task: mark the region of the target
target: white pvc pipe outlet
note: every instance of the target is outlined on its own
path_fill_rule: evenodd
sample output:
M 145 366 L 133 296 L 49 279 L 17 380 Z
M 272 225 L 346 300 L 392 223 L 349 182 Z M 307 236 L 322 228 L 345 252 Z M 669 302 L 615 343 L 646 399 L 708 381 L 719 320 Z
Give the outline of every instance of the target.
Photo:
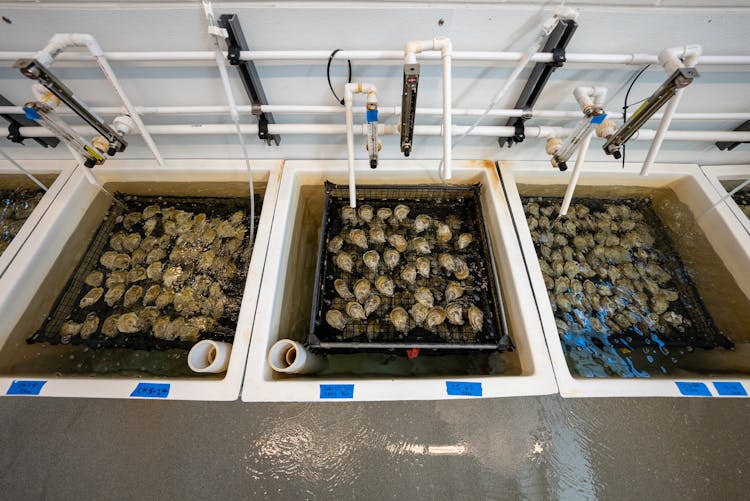
M 191 370 L 195 372 L 206 373 L 221 373 L 226 371 L 228 367 L 232 348 L 232 344 L 210 340 L 202 340 L 195 344 L 191 349 L 188 355 L 188 364 Z
M 367 93 L 369 102 L 377 104 L 377 91 L 375 85 L 364 83 L 345 83 L 344 98 L 346 121 L 346 129 L 348 164 L 350 205 L 352 208 L 356 208 L 356 196 L 355 173 L 354 169 L 353 118 L 352 106 L 353 94 L 358 93 Z
M 312 353 L 305 349 L 302 344 L 289 339 L 283 339 L 276 342 L 271 348 L 268 355 L 268 362 L 271 368 L 277 372 L 291 374 L 308 374 L 318 372 L 325 368 L 327 364 L 327 359 L 323 356 Z
M 566 215 L 568 210 L 581 173 L 587 151 L 589 147 L 592 136 L 590 132 L 584 138 L 580 146 L 573 171 L 571 177 L 561 204 L 559 215 L 562 216 Z

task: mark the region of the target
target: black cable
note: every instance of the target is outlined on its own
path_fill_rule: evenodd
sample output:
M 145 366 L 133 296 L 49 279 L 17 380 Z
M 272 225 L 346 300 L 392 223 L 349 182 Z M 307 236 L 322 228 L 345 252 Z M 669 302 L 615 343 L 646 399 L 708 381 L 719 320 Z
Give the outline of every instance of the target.
M 344 105 L 344 99 L 339 99 L 333 88 L 331 81 L 330 74 L 330 70 L 333 59 L 336 54 L 343 49 L 335 49 L 330 55 L 327 63 L 326 74 L 329 87 L 335 98 L 339 104 Z M 347 60 L 348 66 L 348 82 L 346 83 L 351 83 L 352 79 L 352 71 L 351 60 Z
M 627 109 L 631 106 L 638 104 L 646 100 L 647 98 L 639 101 L 628 106 L 628 98 L 631 91 L 634 85 L 639 78 L 652 64 L 647 64 L 637 73 L 630 85 L 625 95 L 623 107 L 623 123 L 627 122 Z M 626 145 L 627 144 L 623 143 L 622 148 L 622 168 L 625 167 Z

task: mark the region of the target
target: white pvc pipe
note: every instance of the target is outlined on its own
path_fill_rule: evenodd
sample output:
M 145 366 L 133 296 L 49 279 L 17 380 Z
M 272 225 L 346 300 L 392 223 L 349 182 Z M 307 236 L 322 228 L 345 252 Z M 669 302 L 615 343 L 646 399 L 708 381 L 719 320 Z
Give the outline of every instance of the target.
M 561 204 L 559 215 L 561 216 L 565 216 L 568 210 L 584 164 L 586 154 L 590 144 L 592 136 L 590 132 L 583 140 L 580 146 L 573 171 Z
M 375 85 L 364 83 L 346 83 L 344 91 L 344 98 L 345 110 L 348 165 L 349 184 L 350 206 L 356 208 L 356 189 L 354 163 L 353 126 L 352 103 L 354 93 L 368 93 L 368 102 L 373 102 L 377 105 L 377 91 Z
M 214 60 L 213 51 L 114 51 L 103 53 L 104 57 L 111 61 L 149 62 L 156 61 L 201 62 Z M 566 53 L 566 63 L 629 65 L 658 64 L 658 55 L 644 54 L 620 54 Z M 326 61 L 330 55 L 329 50 L 285 50 L 281 51 L 241 51 L 241 60 L 264 61 Z M 453 51 L 452 58 L 457 61 L 514 62 L 523 58 L 523 52 L 497 51 Z M 337 57 L 361 61 L 370 60 L 403 61 L 405 53 L 401 50 L 343 50 L 337 53 Z M 701 57 L 701 65 L 713 65 L 746 66 L 750 65 L 750 55 L 715 55 Z M 34 57 L 34 52 L 22 51 L 0 51 L 0 61 L 15 61 L 19 59 Z M 88 61 L 92 59 L 90 55 L 78 53 L 65 53 L 60 55 L 60 60 L 69 61 Z M 531 62 L 550 62 L 554 59 L 551 53 L 538 52 L 532 56 Z M 422 60 L 440 61 L 441 57 L 439 52 L 423 52 Z
M 212 340 L 202 340 L 195 344 L 188 353 L 188 366 L 192 371 L 202 373 L 219 373 L 226 372 L 229 364 L 232 347 L 231 343 L 219 342 Z
M 277 372 L 291 374 L 308 374 L 318 372 L 325 368 L 327 364 L 327 359 L 323 356 L 312 353 L 305 349 L 303 345 L 289 339 L 283 339 L 276 342 L 271 348 L 268 355 L 268 362 L 271 368 Z
M 648 152 L 640 173 L 641 176 L 647 176 L 655 161 L 671 122 L 672 117 L 678 106 L 684 92 L 685 88 L 677 89 L 677 91 L 668 104 L 663 117 L 660 123 Z

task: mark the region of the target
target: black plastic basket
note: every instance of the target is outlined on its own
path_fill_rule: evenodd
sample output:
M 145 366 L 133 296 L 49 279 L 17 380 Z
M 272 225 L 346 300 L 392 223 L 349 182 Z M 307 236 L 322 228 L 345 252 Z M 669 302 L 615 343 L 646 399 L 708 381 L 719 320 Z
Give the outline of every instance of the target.
M 99 258 L 109 247 L 109 239 L 112 234 L 122 228 L 122 216 L 132 211 L 141 211 L 149 205 L 157 205 L 197 213 L 204 212 L 209 219 L 215 217 L 226 218 L 239 209 L 245 210 L 247 215 L 243 224 L 249 230 L 249 199 L 238 198 L 125 196 L 115 194 L 122 203 L 113 203 L 78 265 L 73 272 L 40 329 L 27 339 L 27 344 L 38 343 L 84 345 L 94 348 L 122 348 L 146 350 L 189 349 L 196 342 L 159 339 L 147 332 L 129 334 L 121 333 L 111 338 L 101 333 L 102 322 L 107 316 L 135 311 L 138 307 L 125 308 L 121 302 L 110 308 L 101 298 L 93 308 L 81 309 L 78 303 L 88 289 L 84 282 L 88 273 L 100 267 Z M 235 257 L 237 273 L 229 282 L 223 285 L 223 292 L 236 308 L 228 308 L 210 331 L 201 334 L 198 340 L 209 339 L 219 341 L 232 342 L 236 326 L 239 309 L 252 250 L 249 231 L 244 236 L 241 249 Z M 63 323 L 68 320 L 82 322 L 91 311 L 100 317 L 99 327 L 96 333 L 84 340 L 79 334 L 64 340 L 59 333 Z M 262 204 L 262 197 L 255 195 L 255 227 L 256 231 Z M 151 235 L 157 238 L 164 233 L 160 223 Z M 163 313 L 171 317 L 176 316 L 170 304 Z M 146 279 L 143 288 L 158 283 Z M 139 222 L 131 231 L 141 228 Z M 166 249 L 168 256 L 171 248 Z
M 707 310 L 692 280 L 674 246 L 663 224 L 654 210 L 651 199 L 621 199 L 611 200 L 583 197 L 576 197 L 572 203 L 584 205 L 591 210 L 601 211 L 606 210 L 606 206 L 612 204 L 624 205 L 643 214 L 644 222 L 651 228 L 655 241 L 653 247 L 658 253 L 661 263 L 672 276 L 669 285 L 675 288 L 679 295 L 679 300 L 670 303 L 670 309 L 690 320 L 691 326 L 684 329 L 684 332 L 672 329 L 662 333 L 642 332 L 632 327 L 624 329 L 622 333 L 608 335 L 607 339 L 614 346 L 632 349 L 654 344 L 651 335 L 658 336 L 658 342 L 669 348 L 677 348 L 688 347 L 710 349 L 718 347 L 733 349 L 735 344 L 720 332 Z M 557 197 L 538 197 L 530 196 L 523 199 L 524 204 L 529 202 L 558 203 L 563 199 Z M 540 244 L 534 241 L 535 249 L 539 256 Z
M 334 254 L 328 252 L 328 243 L 331 238 L 348 229 L 341 218 L 341 209 L 349 204 L 349 187 L 326 182 L 325 200 L 308 343 L 312 349 L 341 352 L 382 351 L 417 348 L 442 354 L 448 350 L 463 352 L 470 350 L 512 350 L 513 346 L 508 334 L 493 255 L 482 215 L 479 185 L 471 186 L 436 185 L 396 186 L 383 185 L 357 186 L 357 203 L 370 205 L 376 210 L 382 207 L 394 208 L 398 204 L 404 204 L 411 208 L 406 222 L 397 226 L 391 221 L 387 232 L 399 233 L 408 238 L 415 236 L 409 226 L 417 215 L 422 214 L 443 220 L 450 215 L 459 216 L 462 227 L 453 233 L 466 232 L 473 234 L 474 241 L 467 249 L 455 250 L 453 243 L 435 243 L 432 253 L 427 256 L 431 261 L 431 278 L 418 277 L 416 285 L 412 286 L 401 280 L 396 272 L 387 271 L 382 259 L 377 274 L 389 273 L 396 285 L 394 297 L 382 297 L 381 306 L 364 321 L 350 320 L 343 332 L 329 326 L 325 319 L 326 312 L 331 308 L 342 309 L 346 301 L 339 297 L 332 285 L 337 278 L 344 278 L 351 286 L 357 278 L 367 278 L 360 249 L 353 273 L 346 273 L 334 265 Z M 462 258 L 467 264 L 471 272 L 468 279 L 461 281 L 467 292 L 459 301 L 467 309 L 470 302 L 481 309 L 484 319 L 482 330 L 475 333 L 467 321 L 462 325 L 453 325 L 445 321 L 435 332 L 413 324 L 407 333 L 398 333 L 387 318 L 391 309 L 399 306 L 408 311 L 414 303 L 413 292 L 416 287 L 433 285 L 433 294 L 439 300 L 441 288 L 450 278 L 437 273 L 436 259 L 439 252 L 449 252 Z M 416 260 L 416 253 L 411 249 L 404 252 L 401 263 Z M 388 245 L 370 243 L 370 248 L 382 253 Z M 349 242 L 345 242 L 342 251 L 357 249 Z M 366 224 L 360 227 L 366 230 L 370 227 Z

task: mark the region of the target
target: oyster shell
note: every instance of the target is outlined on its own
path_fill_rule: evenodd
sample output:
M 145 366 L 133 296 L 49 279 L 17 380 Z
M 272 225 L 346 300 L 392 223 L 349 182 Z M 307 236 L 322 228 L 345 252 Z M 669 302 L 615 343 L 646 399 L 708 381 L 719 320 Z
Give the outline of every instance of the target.
M 127 283 L 133 283 L 145 280 L 147 277 L 147 273 L 146 269 L 141 266 L 136 266 L 129 271 L 127 275 Z
M 327 247 L 329 253 L 337 254 L 341 249 L 345 240 L 339 235 L 337 235 L 329 239 Z
M 79 334 L 82 328 L 82 324 L 72 321 L 67 321 L 62 324 L 60 329 L 60 333 L 59 333 L 62 338 L 69 338 Z
M 429 308 L 434 307 L 434 297 L 432 292 L 429 288 L 421 287 L 416 289 L 414 293 L 414 297 L 415 301 L 424 305 Z
M 457 216 L 454 214 L 450 214 L 452 215 L 447 216 L 445 220 L 445 223 L 453 230 L 459 230 L 461 227 L 461 219 Z
M 400 255 L 398 251 L 394 249 L 389 248 L 384 251 L 383 258 L 384 262 L 389 269 L 394 269 L 397 265 L 400 259 Z
M 106 337 L 113 337 L 117 336 L 118 332 L 117 323 L 118 325 L 119 314 L 113 314 L 106 318 L 102 324 L 101 331 Z
M 179 283 L 183 281 L 186 277 L 181 266 L 169 266 L 163 273 L 162 279 L 165 287 L 170 288 Z
M 154 303 L 161 292 L 161 289 L 159 285 L 153 285 L 146 289 L 145 293 L 143 297 L 143 302 L 142 302 L 144 306 L 148 306 L 149 304 Z
M 160 261 L 164 259 L 167 255 L 166 250 L 160 247 L 156 247 L 149 252 L 146 258 L 146 263 L 150 265 L 151 264 L 156 261 Z
M 376 287 L 381 294 L 388 297 L 392 297 L 394 294 L 394 286 L 393 282 L 389 277 L 381 275 L 376 278 L 375 285 Z
M 332 309 L 327 311 L 325 317 L 328 324 L 335 329 L 343 331 L 346 325 L 346 318 L 342 312 L 336 309 Z
M 346 306 L 346 312 L 349 317 L 355 320 L 366 320 L 366 315 L 364 309 L 360 303 L 353 301 L 349 301 Z
M 377 271 L 380 259 L 380 255 L 375 250 L 371 250 L 363 253 L 363 261 L 366 267 L 373 271 Z
M 445 300 L 448 302 L 452 302 L 464 295 L 464 289 L 459 283 L 451 281 L 446 287 L 445 292 Z
M 118 302 L 122 297 L 126 289 L 125 283 L 118 283 L 113 285 L 107 291 L 104 297 L 106 304 L 111 307 Z
M 469 322 L 474 332 L 481 332 L 483 327 L 484 320 L 482 311 L 476 306 L 472 305 L 468 311 L 468 315 Z
M 427 240 L 423 237 L 417 237 L 412 240 L 412 246 L 415 251 L 419 254 L 430 254 L 431 250 L 430 246 Z
M 429 308 L 421 303 L 415 303 L 410 310 L 412 317 L 417 325 L 422 325 L 426 319 L 429 312 Z
M 122 242 L 122 246 L 125 252 L 133 252 L 137 248 L 138 248 L 141 242 L 141 236 L 137 233 L 131 233 L 124 237 Z
M 115 284 L 121 283 L 125 283 L 127 280 L 128 272 L 122 270 L 118 270 L 110 273 L 105 282 L 106 287 L 109 288 Z
M 409 284 L 414 285 L 417 275 L 417 271 L 415 267 L 411 265 L 407 265 L 402 268 L 400 274 L 400 278 Z
M 381 228 L 376 227 L 370 229 L 369 236 L 372 243 L 378 244 L 382 244 L 386 243 L 386 238 L 385 231 Z
M 451 240 L 452 236 L 452 232 L 450 228 L 447 224 L 442 223 L 438 223 L 436 232 L 436 236 L 437 240 L 443 242 L 447 242 Z
M 142 240 L 139 248 L 147 253 L 151 251 L 157 245 L 158 239 L 152 236 L 148 236 Z
M 387 237 L 388 242 L 399 252 L 405 252 L 408 246 L 407 241 L 402 235 L 394 233 Z
M 377 218 L 381 220 L 381 221 L 385 221 L 392 217 L 393 213 L 393 212 L 390 208 L 384 207 L 383 208 L 379 208 L 377 211 Z
M 123 245 L 123 241 L 126 235 L 122 232 L 116 232 L 109 240 L 109 244 L 110 248 L 119 253 L 124 251 Z
M 119 332 L 126 333 L 135 333 L 140 331 L 142 327 L 140 320 L 137 314 L 133 312 L 129 312 L 131 313 L 126 313 L 120 316 L 117 321 L 117 328 Z
M 468 267 L 466 263 L 463 259 L 458 257 L 454 257 L 454 263 L 455 269 L 454 274 L 455 278 L 461 280 L 466 280 L 469 276 L 469 271 Z
M 431 221 L 431 217 L 425 214 L 421 214 L 416 217 L 414 224 L 414 230 L 416 233 L 420 233 L 424 231 L 430 227 Z
M 460 250 L 464 249 L 473 242 L 473 237 L 471 233 L 461 233 L 458 238 L 455 245 L 456 249 Z
M 148 219 L 160 213 L 161 213 L 161 208 L 157 205 L 153 204 L 155 205 L 150 205 L 145 208 L 142 212 L 142 216 L 144 219 Z
M 342 279 L 336 279 L 334 282 L 334 288 L 339 296 L 343 299 L 350 299 L 354 298 L 354 294 L 350 291 L 348 286 L 346 282 Z
M 195 291 L 190 287 L 184 287 L 174 295 L 173 303 L 175 311 L 186 317 L 191 316 L 200 311 L 202 306 L 195 294 Z
M 368 205 L 363 205 L 359 207 L 358 212 L 359 218 L 366 223 L 370 223 L 374 216 L 374 210 L 372 206 Z
M 453 273 L 456 269 L 455 258 L 451 254 L 443 253 L 438 256 L 438 261 L 439 265 L 443 268 L 449 273 Z
M 144 235 L 149 236 L 152 234 L 156 227 L 159 221 L 155 218 L 151 218 L 144 221 L 143 226 Z
M 416 266 L 417 272 L 425 278 L 429 278 L 430 274 L 430 262 L 428 258 L 424 257 L 418 257 L 416 261 Z
M 389 317 L 390 321 L 396 330 L 400 332 L 405 333 L 409 331 L 409 317 L 408 313 L 404 309 L 400 307 L 396 307 L 389 313 Z
M 124 228 L 129 230 L 141 221 L 143 216 L 140 212 L 132 212 L 128 214 L 123 218 L 122 224 Z
M 134 250 L 131 254 L 131 265 L 139 265 L 144 264 L 147 254 L 144 250 L 139 248 Z
M 99 317 L 93 312 L 88 314 L 81 327 L 80 335 L 82 339 L 87 339 L 97 331 L 99 324 Z
M 354 229 L 349 232 L 349 238 L 353 244 L 361 248 L 366 249 L 368 248 L 367 237 L 366 233 L 361 229 Z
M 441 307 L 437 306 L 429 309 L 425 322 L 426 327 L 431 330 L 443 323 L 446 319 L 446 315 L 445 310 Z
M 368 279 L 360 279 L 355 282 L 354 287 L 354 295 L 358 302 L 363 303 L 369 295 L 371 289 L 371 285 Z
M 398 204 L 394 209 L 393 213 L 398 222 L 403 222 L 408 215 L 410 210 L 409 207 L 403 204 Z
M 138 302 L 143 294 L 143 288 L 138 285 L 133 285 L 126 291 L 123 297 L 123 306 L 127 308 Z
M 86 277 L 84 281 L 85 284 L 91 287 L 100 287 L 102 283 L 103 279 L 103 272 L 99 271 L 91 271 Z
M 381 299 L 379 295 L 375 294 L 370 294 L 364 303 L 364 311 L 366 316 L 368 316 L 379 308 L 381 304 Z
M 353 225 L 358 225 L 358 220 L 356 210 L 350 206 L 346 206 L 341 209 L 341 214 L 342 220 L 346 223 Z
M 158 339 L 164 339 L 166 340 L 171 339 L 169 336 L 170 319 L 165 316 L 160 316 L 153 322 L 152 331 L 153 336 Z
M 445 313 L 448 320 L 450 324 L 457 325 L 464 325 L 463 314 L 463 309 L 458 303 L 452 302 L 447 305 L 445 309 Z
M 340 253 L 336 255 L 335 262 L 338 267 L 347 273 L 351 273 L 354 267 L 354 263 L 352 257 L 347 253 Z
M 163 272 L 163 263 L 157 261 L 150 264 L 146 270 L 146 274 L 149 279 L 157 282 L 162 280 Z

